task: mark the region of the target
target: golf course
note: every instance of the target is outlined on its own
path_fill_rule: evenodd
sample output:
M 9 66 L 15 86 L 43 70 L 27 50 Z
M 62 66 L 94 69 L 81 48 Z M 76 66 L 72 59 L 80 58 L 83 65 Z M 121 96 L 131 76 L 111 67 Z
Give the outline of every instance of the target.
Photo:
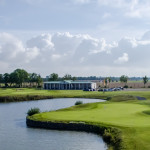
M 45 112 L 31 116 L 28 116 L 28 119 L 35 121 L 47 122 L 64 123 L 68 124 L 71 122 L 78 123 L 82 123 L 91 125 L 95 125 L 101 127 L 101 126 L 106 128 L 102 135 L 103 136 L 111 136 L 110 145 L 109 149 L 114 149 L 137 150 L 150 150 L 150 91 L 128 91 L 106 92 L 105 93 L 99 92 L 93 92 L 73 91 L 57 91 L 59 93 L 64 92 L 64 97 L 66 96 L 65 92 L 68 94 L 68 97 L 72 94 L 73 97 L 86 97 L 103 98 L 109 100 L 102 103 L 97 103 L 85 104 L 79 105 L 64 109 L 49 112 Z M 55 91 L 50 91 L 53 96 L 55 95 Z M 140 98 L 145 98 L 145 100 L 137 100 Z M 113 131 L 115 128 L 115 132 Z M 119 145 L 118 143 L 119 140 Z
M 124 91 L 104 92 L 92 91 L 70 90 L 44 90 L 25 88 L 19 88 L 21 89 L 10 88 L 6 89 L 1 87 L 0 92 L 0 100 L 6 100 L 1 102 L 4 102 L 29 100 L 33 100 L 45 98 L 90 98 L 105 99 L 105 102 L 100 102 L 87 104 L 83 104 L 55 111 L 41 113 L 26 117 L 30 120 L 44 122 L 63 123 L 67 124 L 72 123 L 81 123 L 85 124 L 98 126 L 103 129 L 104 129 L 101 134 L 105 139 L 109 139 L 109 143 L 107 140 L 106 141 L 110 145 L 109 149 L 117 149 L 132 150 L 150 150 L 150 91 L 146 90 L 146 91 L 140 90 L 142 91 L 133 91 L 135 90 L 130 91 L 122 90 Z

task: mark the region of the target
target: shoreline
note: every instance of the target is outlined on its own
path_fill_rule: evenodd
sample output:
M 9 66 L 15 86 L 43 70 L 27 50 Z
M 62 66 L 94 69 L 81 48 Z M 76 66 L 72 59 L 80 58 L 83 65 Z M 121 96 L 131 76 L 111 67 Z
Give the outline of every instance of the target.
M 87 95 L 79 96 L 73 96 L 75 95 L 71 96 L 66 96 L 68 95 L 64 96 L 59 96 L 61 95 L 57 96 L 55 96 L 51 95 L 53 96 L 39 95 L 24 95 L 20 96 L 22 95 L 19 95 L 15 96 L 0 96 L 0 103 L 4 103 L 15 102 L 21 102 L 26 101 L 41 100 L 49 99 L 62 98 L 81 98 L 85 99 L 83 98 L 94 99 L 99 99 L 108 100 L 107 98 L 109 97 L 105 97 L 101 96 L 103 97 L 91 96 L 85 96 Z
M 17 102 L 30 101 L 37 100 L 52 99 L 55 98 L 53 96 L 49 96 L 37 95 L 24 95 L 22 96 L 0 96 L 0 103 L 15 102 Z
M 32 120 L 27 117 L 26 120 L 26 125 L 29 127 L 36 128 L 40 128 L 54 130 L 74 131 L 88 132 L 96 134 L 101 136 L 103 140 L 107 145 L 108 149 L 109 147 L 113 147 L 116 150 L 120 150 L 121 146 L 122 139 L 121 136 L 121 131 L 117 128 L 114 127 L 91 123 L 79 122 L 53 122 L 49 121 L 45 122 L 41 121 L 36 121 Z
M 79 98 L 83 99 L 81 98 L 85 99 L 87 98 L 90 99 L 97 99 L 101 100 L 102 98 L 93 97 L 86 97 L 82 96 L 82 98 L 81 96 L 75 97 L 71 96 L 73 97 L 69 96 L 70 97 L 66 96 L 61 96 L 55 97 L 57 96 L 53 97 L 55 96 L 49 96 L 35 95 L 25 95 L 23 96 L 0 96 L 0 103 L 5 103 L 14 102 L 18 102 L 31 101 L 36 100 L 34 101 L 39 100 L 51 99 L 62 98 Z M 103 101 L 104 100 L 107 100 L 107 98 L 105 99 L 103 97 Z

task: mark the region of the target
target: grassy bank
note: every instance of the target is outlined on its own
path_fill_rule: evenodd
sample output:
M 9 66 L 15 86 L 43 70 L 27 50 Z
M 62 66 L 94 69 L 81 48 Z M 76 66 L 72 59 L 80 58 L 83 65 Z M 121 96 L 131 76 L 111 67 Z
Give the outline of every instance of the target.
M 52 90 L 54 91 L 47 90 L 29 89 L 29 88 L 11 89 L 12 88 L 4 89 L 0 88 L 0 102 L 5 102 L 20 101 L 33 100 L 55 98 L 87 98 L 106 98 L 108 97 L 104 95 L 104 96 L 101 95 L 97 92 L 88 92 L 77 90 Z
M 113 101 L 124 100 L 129 100 L 136 99 L 136 95 L 137 96 L 145 97 L 146 99 L 150 99 L 150 92 L 148 91 L 124 91 L 107 92 L 103 93 L 104 92 L 91 91 L 73 90 L 43 90 L 24 88 L 17 89 L 13 88 L 7 88 L 9 89 L 0 88 L 0 102 L 1 102 L 20 101 L 41 99 L 52 98 L 90 98 L 105 99 Z
M 30 119 L 38 121 L 62 122 L 68 123 L 71 122 L 85 122 L 88 124 L 102 125 L 108 127 L 113 127 L 119 129 L 117 130 L 121 130 L 121 134 L 119 134 L 117 138 L 122 139 L 121 146 L 120 150 L 121 149 L 132 150 L 149 150 L 150 148 L 150 100 L 140 101 L 136 100 L 132 100 L 124 101 L 127 97 L 126 92 L 124 92 L 124 96 L 123 98 L 123 94 L 117 93 L 115 93 L 114 97 L 109 93 L 105 94 L 108 96 L 112 96 L 112 101 L 100 103 L 86 104 L 75 106 L 68 108 L 56 111 L 43 113 L 34 115 L 30 117 Z M 143 92 L 137 93 L 132 92 L 132 94 L 130 93 L 134 98 L 135 94 L 137 96 L 147 97 L 148 100 L 149 98 L 148 93 Z M 119 99 L 119 95 L 121 96 Z M 115 99 L 116 96 L 116 100 Z

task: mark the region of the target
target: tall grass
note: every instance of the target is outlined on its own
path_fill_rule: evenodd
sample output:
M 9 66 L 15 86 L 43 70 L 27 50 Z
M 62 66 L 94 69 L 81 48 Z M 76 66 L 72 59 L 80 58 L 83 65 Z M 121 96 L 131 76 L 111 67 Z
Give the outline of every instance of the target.
M 77 101 L 76 100 L 75 105 L 79 105 L 84 103 L 81 101 Z
M 28 110 L 27 114 L 28 116 L 32 116 L 32 115 L 40 113 L 40 109 L 38 108 L 32 108 Z

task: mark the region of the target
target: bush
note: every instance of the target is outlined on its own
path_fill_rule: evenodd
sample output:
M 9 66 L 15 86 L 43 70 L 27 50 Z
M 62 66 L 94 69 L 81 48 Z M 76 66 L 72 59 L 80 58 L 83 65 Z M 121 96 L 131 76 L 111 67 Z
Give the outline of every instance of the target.
M 27 115 L 30 116 L 34 115 L 35 114 L 40 113 L 40 109 L 38 108 L 32 108 L 28 110 Z
M 81 101 L 77 101 L 76 100 L 75 105 L 79 105 L 84 103 Z
M 124 88 L 128 88 L 128 85 L 125 85 Z
M 36 87 L 39 88 L 41 89 L 43 87 L 41 85 Z
M 111 145 L 113 145 L 115 150 L 119 150 L 122 149 L 120 143 L 121 145 L 122 139 L 120 130 L 113 128 L 107 128 L 109 129 L 105 129 L 104 132 L 103 137 L 104 141 Z
M 112 99 L 111 97 L 107 97 L 106 100 L 108 100 L 108 101 Z

